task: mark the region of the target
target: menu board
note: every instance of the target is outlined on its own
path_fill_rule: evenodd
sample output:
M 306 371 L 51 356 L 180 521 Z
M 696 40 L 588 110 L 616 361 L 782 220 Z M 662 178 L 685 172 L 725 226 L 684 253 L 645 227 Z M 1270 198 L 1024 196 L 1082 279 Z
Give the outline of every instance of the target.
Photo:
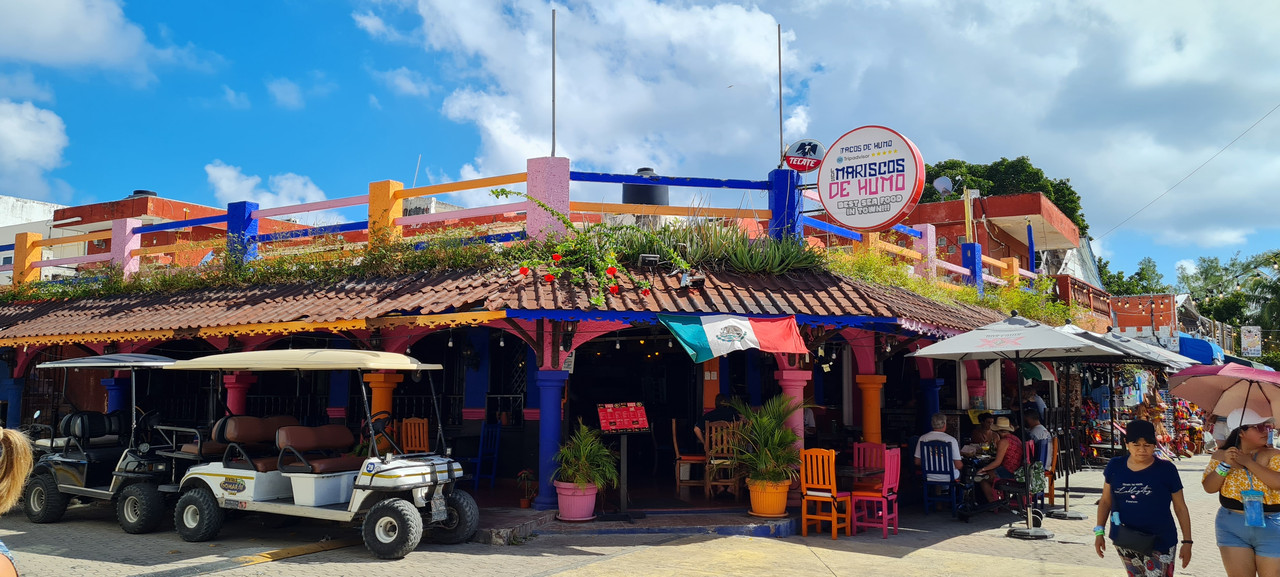
M 648 432 L 650 427 L 644 407 L 642 402 L 629 402 L 625 403 L 607 403 L 598 405 L 598 409 L 602 432 L 613 433 Z

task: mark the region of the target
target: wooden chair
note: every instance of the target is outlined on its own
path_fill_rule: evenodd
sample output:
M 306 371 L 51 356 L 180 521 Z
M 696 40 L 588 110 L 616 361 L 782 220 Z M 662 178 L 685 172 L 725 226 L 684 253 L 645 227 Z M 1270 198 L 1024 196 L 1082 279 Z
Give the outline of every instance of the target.
M 675 467 L 676 489 L 678 494 L 682 486 L 704 486 L 705 482 L 708 456 L 704 455 L 687 455 L 682 453 L 678 444 L 678 433 L 677 421 L 672 419 L 672 443 L 675 455 Z M 703 479 L 694 479 L 692 474 L 694 466 L 701 467 Z M 690 471 L 690 479 L 681 479 L 681 471 L 684 466 L 688 466 Z
M 493 488 L 496 480 L 497 460 L 500 439 L 501 425 L 497 423 L 484 422 L 481 428 L 481 440 L 478 456 L 462 460 L 476 465 L 474 476 L 474 489 L 478 490 L 481 477 L 487 477 L 490 482 L 490 488 Z M 489 466 L 489 473 L 484 473 L 486 462 Z
M 725 421 L 707 422 L 705 432 L 707 465 L 704 486 L 706 498 L 711 500 L 715 487 L 724 487 L 734 496 L 735 500 L 740 500 L 742 482 L 745 476 L 729 463 L 733 453 L 732 446 L 737 424 Z
M 424 418 L 408 418 L 401 421 L 400 427 L 401 447 L 407 453 L 425 453 L 430 452 L 429 420 Z
M 819 531 L 824 521 L 831 523 L 831 536 L 833 540 L 838 538 L 839 528 L 843 527 L 847 536 L 852 536 L 852 501 L 850 493 L 837 491 L 835 469 L 835 451 L 828 449 L 809 449 L 803 451 L 800 478 L 802 497 L 802 536 L 808 536 L 808 529 L 811 524 Z M 844 504 L 843 513 L 839 508 Z
M 952 455 L 950 442 L 945 441 L 929 441 L 921 444 L 919 448 L 921 463 L 923 487 L 924 508 L 926 516 L 934 503 L 948 503 L 954 517 L 959 504 L 960 487 L 954 479 L 955 462 L 959 455 Z M 931 474 L 935 479 L 940 476 L 946 476 L 946 481 L 930 480 Z M 934 489 L 939 494 L 933 495 Z
M 1059 454 L 1059 448 L 1058 439 L 1056 436 L 1051 438 L 1050 445 L 1051 454 L 1045 459 L 1045 470 L 1047 486 L 1046 490 L 1048 502 L 1050 506 L 1055 506 L 1056 476 L 1056 468 L 1058 464 Z
M 880 468 L 884 466 L 886 445 L 881 443 L 858 442 L 853 444 L 853 455 L 852 466 L 860 468 Z M 854 491 L 878 491 L 882 486 L 883 478 L 870 478 L 870 479 L 853 482 Z
M 857 490 L 850 492 L 854 507 L 853 522 L 855 533 L 864 527 L 878 527 L 882 529 L 883 538 L 887 539 L 889 526 L 892 522 L 894 534 L 898 534 L 899 515 L 897 501 L 901 467 L 900 448 L 886 450 L 884 459 L 885 475 L 881 488 L 877 491 L 863 491 Z

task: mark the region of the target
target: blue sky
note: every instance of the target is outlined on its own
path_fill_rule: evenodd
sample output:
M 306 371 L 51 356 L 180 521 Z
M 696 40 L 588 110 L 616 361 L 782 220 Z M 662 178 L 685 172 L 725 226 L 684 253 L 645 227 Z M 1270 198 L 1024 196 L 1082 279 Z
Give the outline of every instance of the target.
M 995 2 L 799 0 L 755 3 L 579 0 L 558 5 L 558 154 L 572 158 L 576 169 L 627 172 L 644 165 L 672 175 L 761 179 L 777 161 L 776 25 L 783 26 L 787 142 L 806 136 L 828 142 L 866 123 L 890 126 L 914 140 L 928 163 L 955 157 L 979 163 L 1025 155 L 1054 178 L 1070 178 L 1081 197 L 1101 254 L 1129 273 L 1143 256 L 1153 256 L 1171 281 L 1179 259 L 1255 253 L 1277 247 L 1280 212 L 1272 183 L 1280 178 L 1280 114 L 1269 117 L 1185 182 L 1112 233 L 1106 232 L 1172 186 L 1280 103 L 1280 45 L 1274 42 L 1280 7 L 1194 2 Z M 543 0 L 452 2 L 439 1 L 119 2 L 111 0 L 13 0 L 0 2 L 0 193 L 74 205 L 120 198 L 141 187 L 163 196 L 213 205 L 250 198 L 268 206 L 363 194 L 369 182 L 391 178 L 411 184 L 420 153 L 419 184 L 522 171 L 525 158 L 550 154 L 550 8 Z M 706 197 L 674 196 L 684 202 L 764 207 L 765 199 L 709 192 Z M 573 194 L 582 200 L 616 200 L 616 190 L 583 187 Z M 493 202 L 478 192 L 448 199 L 466 206 Z

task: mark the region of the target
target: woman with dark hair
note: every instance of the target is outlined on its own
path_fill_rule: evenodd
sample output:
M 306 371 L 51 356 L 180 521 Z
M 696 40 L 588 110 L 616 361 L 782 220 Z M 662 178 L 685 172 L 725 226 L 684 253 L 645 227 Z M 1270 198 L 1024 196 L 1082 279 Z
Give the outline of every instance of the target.
M 978 416 L 978 422 L 973 431 L 971 437 L 973 443 L 981 445 L 988 445 L 995 446 L 999 441 L 1000 434 L 991 429 L 996 417 L 990 413 L 983 413 Z
M 1174 552 L 1178 539 L 1174 523 L 1175 514 L 1183 537 L 1179 553 L 1182 567 L 1187 567 L 1191 557 L 1190 515 L 1184 499 L 1182 483 L 1177 468 L 1171 462 L 1155 458 L 1157 436 L 1155 426 L 1150 421 L 1134 420 L 1127 427 L 1125 438 L 1128 455 L 1112 458 L 1104 471 L 1104 488 L 1098 506 L 1098 523 L 1094 530 L 1096 551 L 1100 558 L 1104 556 L 1108 524 L 1114 546 L 1129 576 L 1171 577 L 1174 572 Z
M 1202 485 L 1207 492 L 1219 494 L 1220 508 L 1216 517 L 1215 532 L 1223 563 L 1229 577 L 1240 577 L 1258 575 L 1280 575 L 1280 451 L 1267 445 L 1273 425 L 1271 418 L 1264 418 L 1250 410 L 1238 410 L 1229 413 L 1226 423 L 1232 430 L 1222 446 L 1214 453 L 1204 474 Z

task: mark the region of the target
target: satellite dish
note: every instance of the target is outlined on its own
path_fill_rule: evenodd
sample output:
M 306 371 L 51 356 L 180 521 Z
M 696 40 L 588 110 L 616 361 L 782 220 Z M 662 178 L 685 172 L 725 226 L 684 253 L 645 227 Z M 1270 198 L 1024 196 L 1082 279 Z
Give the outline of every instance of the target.
M 951 180 L 945 176 L 941 176 L 933 181 L 933 186 L 936 190 L 945 195 L 951 193 L 953 190 L 953 185 Z

